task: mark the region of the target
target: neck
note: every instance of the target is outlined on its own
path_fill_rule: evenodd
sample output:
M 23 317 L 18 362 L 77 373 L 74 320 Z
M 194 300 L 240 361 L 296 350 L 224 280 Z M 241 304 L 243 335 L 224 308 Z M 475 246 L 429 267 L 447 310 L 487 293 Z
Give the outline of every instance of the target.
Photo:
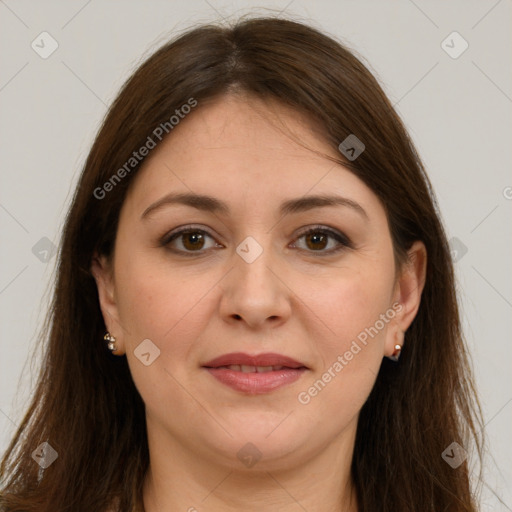
M 145 479 L 143 493 L 145 512 L 204 512 L 238 512 L 242 510 L 249 512 L 295 512 L 299 510 L 330 512 L 357 512 L 356 496 L 350 470 L 355 432 L 355 428 L 327 446 L 312 458 L 304 459 L 301 464 L 287 464 L 283 461 L 273 466 L 265 467 L 258 462 L 251 468 L 241 470 L 235 461 L 232 466 L 217 464 L 215 458 L 208 460 L 202 459 L 195 453 L 190 453 L 184 444 L 175 442 L 168 436 L 163 437 L 154 432 L 148 436 L 150 452 L 150 467 Z

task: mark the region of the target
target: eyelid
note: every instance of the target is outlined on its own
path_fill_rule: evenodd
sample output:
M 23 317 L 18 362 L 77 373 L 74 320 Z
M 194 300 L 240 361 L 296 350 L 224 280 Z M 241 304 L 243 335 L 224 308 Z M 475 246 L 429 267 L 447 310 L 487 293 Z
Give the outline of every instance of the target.
M 303 228 L 301 228 L 296 236 L 298 237 L 302 236 L 311 232 L 321 231 L 330 234 L 338 236 L 342 238 L 345 238 L 348 243 L 349 241 L 348 237 L 343 233 L 337 229 L 326 225 L 317 224 L 317 225 L 306 226 Z
M 350 238 L 342 232 L 337 229 L 324 225 L 317 224 L 317 225 L 308 226 L 299 231 L 294 240 L 294 242 L 307 234 L 320 232 L 326 234 L 337 241 L 339 247 L 325 251 L 307 251 L 308 253 L 315 254 L 319 256 L 328 256 L 345 249 L 353 249 L 354 245 Z
M 162 237 L 160 241 L 160 245 L 164 246 L 170 243 L 174 237 L 187 232 L 193 231 L 202 232 L 206 234 L 212 238 L 212 239 L 216 240 L 217 237 L 208 229 L 201 225 L 190 224 L 186 225 L 180 226 L 167 233 Z
M 295 244 L 296 241 L 307 234 L 319 232 L 326 234 L 338 242 L 338 246 L 327 251 L 318 251 L 299 249 L 299 250 L 320 256 L 328 256 L 345 249 L 353 249 L 354 246 L 350 238 L 340 231 L 325 225 L 316 224 L 302 228 L 294 238 L 291 244 Z M 201 232 L 212 238 L 218 246 L 219 242 L 216 239 L 216 235 L 212 234 L 210 230 L 201 225 L 190 224 L 188 225 L 180 226 L 167 233 L 161 239 L 159 244 L 163 247 L 169 245 L 171 241 L 180 235 L 192 231 Z M 190 256 L 194 256 L 202 255 L 214 248 L 197 251 L 190 251 L 174 250 L 175 253 Z

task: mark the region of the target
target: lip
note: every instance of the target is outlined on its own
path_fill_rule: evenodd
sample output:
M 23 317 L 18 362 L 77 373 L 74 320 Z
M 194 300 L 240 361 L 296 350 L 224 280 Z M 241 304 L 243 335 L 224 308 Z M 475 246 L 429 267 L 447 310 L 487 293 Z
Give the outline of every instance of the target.
M 265 353 L 257 355 L 251 355 L 244 353 L 230 353 L 218 357 L 202 365 L 204 367 L 213 368 L 217 368 L 221 366 L 237 365 L 254 366 L 281 366 L 293 369 L 304 368 L 308 369 L 304 364 L 284 355 L 273 353 Z
M 256 355 L 251 355 L 243 353 L 231 353 L 215 358 L 202 366 L 217 380 L 221 383 L 237 391 L 248 394 L 255 395 L 268 393 L 297 381 L 308 368 L 301 363 L 289 357 L 280 354 L 268 353 Z M 232 365 L 261 367 L 282 366 L 282 368 L 264 372 L 243 372 L 241 370 L 225 368 Z
M 257 395 L 271 392 L 298 380 L 306 370 L 306 368 L 301 368 L 295 369 L 289 368 L 261 373 L 245 373 L 233 370 L 221 368 L 206 368 L 207 371 L 216 379 L 223 384 L 235 390 L 248 394 Z

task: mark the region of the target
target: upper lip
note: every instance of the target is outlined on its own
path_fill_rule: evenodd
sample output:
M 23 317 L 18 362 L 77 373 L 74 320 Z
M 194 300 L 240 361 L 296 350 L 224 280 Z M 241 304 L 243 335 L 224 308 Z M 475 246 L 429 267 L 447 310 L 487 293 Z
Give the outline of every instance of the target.
M 255 366 L 261 367 L 272 366 L 281 366 L 291 368 L 302 368 L 307 366 L 287 356 L 274 353 L 265 353 L 257 355 L 252 355 L 244 353 L 229 353 L 218 357 L 202 365 L 204 367 L 216 368 L 217 367 L 234 365 Z

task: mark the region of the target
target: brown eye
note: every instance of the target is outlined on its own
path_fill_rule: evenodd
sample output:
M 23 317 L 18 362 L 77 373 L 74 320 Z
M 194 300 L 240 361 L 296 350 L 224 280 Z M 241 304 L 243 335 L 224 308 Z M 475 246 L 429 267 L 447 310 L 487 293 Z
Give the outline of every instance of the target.
M 210 249 L 223 248 L 222 244 L 217 243 L 214 237 L 209 233 L 202 229 L 197 229 L 193 226 L 186 226 L 180 230 L 172 232 L 164 237 L 161 241 L 159 245 L 168 247 L 173 252 L 186 256 L 206 254 Z M 317 253 L 318 256 L 327 256 L 338 252 L 344 249 L 353 247 L 351 241 L 342 233 L 323 227 L 313 227 L 300 234 L 292 246 L 310 253 Z
M 322 227 L 313 227 L 300 234 L 293 245 L 308 252 L 316 252 L 320 255 L 328 255 L 333 254 L 344 249 L 353 247 L 351 241 L 344 234 Z M 300 241 L 302 243 L 296 243 Z
M 183 245 L 185 249 L 193 251 L 194 250 L 202 249 L 205 243 L 204 235 L 199 232 L 187 232 L 185 233 L 181 233 L 180 235 Z
M 194 253 L 201 254 L 207 252 L 208 249 L 219 247 L 212 235 L 203 230 L 189 227 L 186 227 L 182 229 L 165 236 L 161 241 L 161 245 L 169 247 L 173 252 L 180 253 L 184 255 L 190 255 Z
M 305 240 L 308 247 L 313 250 L 320 250 L 324 249 L 327 245 L 328 241 L 328 236 L 322 233 L 315 232 L 310 234 L 305 235 Z

